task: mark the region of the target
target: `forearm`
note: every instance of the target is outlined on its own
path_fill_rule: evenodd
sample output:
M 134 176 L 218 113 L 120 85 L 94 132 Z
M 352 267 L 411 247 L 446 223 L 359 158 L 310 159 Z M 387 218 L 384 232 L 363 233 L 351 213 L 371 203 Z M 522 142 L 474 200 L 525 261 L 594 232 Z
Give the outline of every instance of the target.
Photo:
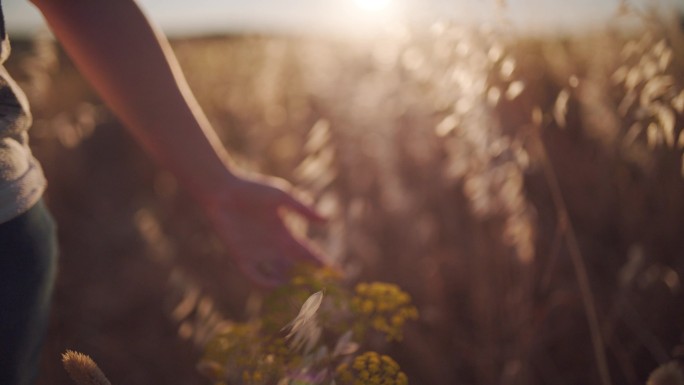
M 200 198 L 220 188 L 216 185 L 232 178 L 229 156 L 223 147 L 188 87 L 167 41 L 155 31 L 133 0 L 34 0 L 34 4 L 41 10 L 52 30 L 76 65 L 110 108 L 155 158 L 168 167 L 191 192 Z

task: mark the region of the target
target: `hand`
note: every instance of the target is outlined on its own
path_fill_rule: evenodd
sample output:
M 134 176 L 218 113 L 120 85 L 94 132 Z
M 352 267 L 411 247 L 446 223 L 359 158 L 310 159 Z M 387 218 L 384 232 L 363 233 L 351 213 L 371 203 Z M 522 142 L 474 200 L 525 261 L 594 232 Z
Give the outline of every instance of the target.
M 311 221 L 322 222 L 323 218 L 308 206 L 293 197 L 290 192 L 293 188 L 283 179 L 259 176 L 233 178 L 218 194 L 214 193 L 212 198 L 201 200 L 216 233 L 225 245 L 241 271 L 256 284 L 267 287 L 271 287 L 286 283 L 288 279 L 288 274 L 294 264 L 304 262 L 312 263 L 319 266 L 323 264 L 322 259 L 302 240 L 296 239 L 283 222 L 281 209 L 288 209 Z

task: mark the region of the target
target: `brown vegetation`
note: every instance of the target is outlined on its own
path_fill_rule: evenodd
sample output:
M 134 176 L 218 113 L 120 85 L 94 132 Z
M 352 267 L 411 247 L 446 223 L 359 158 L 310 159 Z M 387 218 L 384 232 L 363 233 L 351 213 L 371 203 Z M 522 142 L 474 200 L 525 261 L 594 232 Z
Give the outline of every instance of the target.
M 424 35 L 407 34 L 372 42 L 272 37 L 224 37 L 175 41 L 174 47 L 190 83 L 226 145 L 244 166 L 286 178 L 314 196 L 320 209 L 332 218 L 327 227 L 307 230 L 336 261 L 345 265 L 351 277 L 396 282 L 412 295 L 422 315 L 402 344 L 388 347 L 414 384 L 642 384 L 657 365 L 670 360 L 672 349 L 684 342 L 684 298 L 680 281 L 684 273 L 684 183 L 682 161 L 684 114 L 684 42 L 676 26 L 643 20 L 639 31 L 612 30 L 575 38 L 514 39 L 503 30 L 473 31 L 440 24 Z M 258 296 L 235 270 L 188 197 L 178 190 L 172 177 L 155 167 L 100 104 L 61 53 L 48 40 L 16 44 L 10 67 L 34 103 L 33 145 L 51 181 L 47 199 L 60 225 L 62 259 L 41 384 L 69 384 L 57 358 L 67 347 L 92 354 L 115 384 L 196 384 L 202 381 L 194 369 L 202 343 L 223 318 L 244 319 L 246 304 Z

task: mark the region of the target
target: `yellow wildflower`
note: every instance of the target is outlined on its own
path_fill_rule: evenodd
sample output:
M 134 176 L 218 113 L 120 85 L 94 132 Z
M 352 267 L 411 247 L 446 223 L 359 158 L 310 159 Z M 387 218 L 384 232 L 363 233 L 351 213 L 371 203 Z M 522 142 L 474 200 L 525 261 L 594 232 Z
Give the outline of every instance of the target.
M 252 380 L 254 383 L 258 383 L 263 380 L 263 376 L 261 372 L 259 371 L 254 371 L 252 375 Z
M 351 310 L 361 318 L 361 322 L 367 319 L 373 329 L 382 333 L 386 334 L 388 340 L 400 340 L 402 337 L 402 329 L 407 319 L 416 319 L 418 315 L 417 309 L 411 303 L 411 297 L 400 289 L 397 285 L 379 282 L 372 283 L 359 283 L 355 288 L 355 295 L 351 301 Z
M 373 312 L 375 307 L 372 301 L 368 300 L 366 300 L 362 302 L 361 307 L 361 311 L 366 314 L 369 314 Z
M 351 367 L 347 364 L 341 364 L 336 371 L 336 381 L 342 385 L 407 385 L 407 379 L 404 373 L 400 371 L 399 365 L 394 360 L 387 356 L 382 356 L 375 352 L 367 352 L 354 358 Z

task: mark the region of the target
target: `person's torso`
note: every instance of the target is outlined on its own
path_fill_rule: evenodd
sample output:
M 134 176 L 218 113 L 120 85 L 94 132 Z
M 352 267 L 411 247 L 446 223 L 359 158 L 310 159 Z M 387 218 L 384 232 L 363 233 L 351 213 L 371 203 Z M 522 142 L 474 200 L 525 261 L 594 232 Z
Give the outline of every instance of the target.
M 2 6 L 0 1 L 0 37 L 2 38 L 0 46 L 0 223 L 5 222 L 28 210 L 40 199 L 45 188 L 46 183 L 40 166 L 33 156 L 28 143 L 28 131 L 32 120 L 26 96 L 6 71 L 4 64 L 10 53 L 10 46 L 6 31 Z

